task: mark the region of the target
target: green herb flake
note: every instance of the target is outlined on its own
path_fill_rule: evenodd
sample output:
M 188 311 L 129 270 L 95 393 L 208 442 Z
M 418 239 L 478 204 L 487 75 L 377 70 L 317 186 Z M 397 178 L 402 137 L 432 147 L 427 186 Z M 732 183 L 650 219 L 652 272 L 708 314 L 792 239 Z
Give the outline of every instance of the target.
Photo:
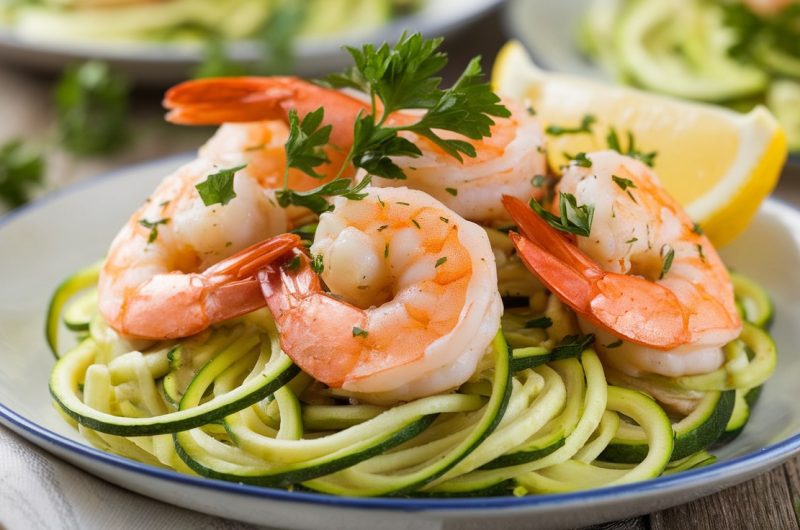
M 438 259 L 437 260 L 434 267 L 435 268 L 437 268 L 447 262 L 447 257 L 442 257 Z
M 631 245 L 639 240 L 638 239 L 637 237 L 633 237 L 631 238 L 624 243 Z
M 694 223 L 692 227 L 692 232 L 698 235 L 703 235 L 704 233 L 703 229 L 701 227 L 698 223 Z
M 697 244 L 696 247 L 701 261 L 706 262 L 706 258 L 704 252 L 704 250 L 702 244 Z
M 31 150 L 24 145 L 20 139 L 14 139 L 0 146 L 0 199 L 11 207 L 20 206 L 28 201 L 31 191 L 42 184 L 44 175 L 45 165 L 42 155 Z
M 406 202 L 399 201 L 395 203 L 399 205 L 410 206 L 410 203 Z
M 150 229 L 147 244 L 151 244 L 157 239 L 158 235 L 158 226 L 167 224 L 170 220 L 167 218 L 154 221 L 149 221 L 145 219 L 141 219 L 137 222 L 145 228 Z
M 616 176 L 617 175 L 612 175 L 612 180 L 624 191 L 628 189 L 628 188 L 632 188 L 636 189 L 637 187 L 635 183 L 629 179 Z
M 378 233 L 379 232 L 383 232 L 382 231 L 388 228 L 388 225 L 381 225 L 381 226 L 377 228 Z
M 618 348 L 618 347 L 622 346 L 623 342 L 621 339 L 616 341 L 615 341 L 606 345 L 605 344 L 605 348 L 610 349 Z
M 448 224 L 449 223 L 449 219 L 445 217 L 441 216 L 440 215 L 439 219 L 446 224 Z
M 208 176 L 203 182 L 199 183 L 195 186 L 205 206 L 210 206 L 216 204 L 227 205 L 236 195 L 234 188 L 234 178 L 236 172 L 247 166 L 241 165 L 236 167 L 221 170 Z
M 389 254 L 389 244 L 387 243 L 385 244 L 384 253 L 384 257 L 387 258 L 388 258 Z
M 592 161 L 587 156 L 585 152 L 579 152 L 573 156 L 565 152 L 564 156 L 570 160 L 571 162 L 580 167 L 592 167 Z
M 592 134 L 592 125 L 596 120 L 595 116 L 586 113 L 583 117 L 579 126 L 575 127 L 565 127 L 557 125 L 550 125 L 547 127 L 545 132 L 549 135 L 554 136 L 559 136 L 567 134 Z
M 417 229 L 421 229 L 421 227 L 417 220 L 413 219 L 411 219 L 411 221 Z
M 357 336 L 366 337 L 368 336 L 368 332 L 367 331 L 356 326 L 355 325 L 352 329 L 353 338 L 354 337 L 359 337 Z
M 606 139 L 609 148 L 616 151 L 621 154 L 626 155 L 639 160 L 649 166 L 653 167 L 655 158 L 657 155 L 657 151 L 647 152 L 640 151 L 636 148 L 634 134 L 630 131 L 627 132 L 628 145 L 627 149 L 623 149 L 620 142 L 617 131 L 614 127 L 610 127 Z
M 324 263 L 322 254 L 318 254 L 313 256 L 310 265 L 311 268 L 317 275 L 321 275 L 324 271 Z
M 331 125 L 321 126 L 324 119 L 324 108 L 320 107 L 314 111 L 309 113 L 300 120 L 296 111 L 292 109 L 288 112 L 290 132 L 285 147 L 287 166 L 296 168 L 317 179 L 321 179 L 325 176 L 316 172 L 315 168 L 330 161 L 323 148 L 328 144 L 332 129 Z
M 545 329 L 551 327 L 553 323 L 551 318 L 544 316 L 535 319 L 529 320 L 524 324 L 524 328 L 528 329 L 537 328 Z
M 529 206 L 551 226 L 559 230 L 581 236 L 586 237 L 590 235 L 594 212 L 594 206 L 589 204 L 578 206 L 576 198 L 572 194 L 561 192 L 559 201 L 560 211 L 560 218 L 546 210 L 537 202 L 535 198 L 531 198 Z
M 458 190 L 455 188 L 450 187 L 446 187 L 445 190 L 448 193 L 453 196 L 457 196 L 458 194 Z
M 594 342 L 595 336 L 591 334 L 584 335 L 566 335 L 557 346 L 553 348 L 550 354 L 552 360 L 557 360 L 577 357 Z
M 670 245 L 666 244 L 661 248 L 661 254 L 663 261 L 662 270 L 659 279 L 663 279 L 670 269 L 672 265 L 675 254 L 674 249 Z

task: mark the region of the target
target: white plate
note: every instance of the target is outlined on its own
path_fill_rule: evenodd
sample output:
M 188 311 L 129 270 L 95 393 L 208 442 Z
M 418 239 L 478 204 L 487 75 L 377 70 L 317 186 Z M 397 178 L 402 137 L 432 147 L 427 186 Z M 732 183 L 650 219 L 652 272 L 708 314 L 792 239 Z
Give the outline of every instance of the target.
M 110 62 L 134 80 L 161 84 L 185 80 L 203 58 L 202 46 L 190 43 L 145 43 L 70 42 L 53 35 L 50 41 L 23 39 L 10 28 L 0 26 L 0 60 L 46 71 L 59 72 L 71 61 L 93 58 Z M 387 25 L 372 31 L 354 31 L 318 38 L 302 38 L 297 44 L 295 66 L 299 75 L 317 75 L 343 69 L 351 64 L 351 57 L 341 49 L 343 45 L 359 46 L 365 42 L 379 43 L 396 39 L 403 30 L 419 31 L 428 36 L 445 36 L 468 24 L 499 4 L 503 0 L 426 0 L 418 11 L 396 19 Z M 232 44 L 229 49 L 232 59 L 241 62 L 255 62 L 261 58 L 262 52 L 256 43 L 244 41 Z
M 318 528 L 324 520 L 327 529 L 383 528 L 484 528 L 490 524 L 511 528 L 529 527 L 534 520 L 538 528 L 577 526 L 646 513 L 685 502 L 739 482 L 778 464 L 800 449 L 800 406 L 796 391 L 800 360 L 795 349 L 800 340 L 800 240 L 800 213 L 772 199 L 766 203 L 747 232 L 723 252 L 728 264 L 762 283 L 775 299 L 776 317 L 773 332 L 780 349 L 778 368 L 766 387 L 750 423 L 739 438 L 716 453 L 721 460 L 712 466 L 637 484 L 559 495 L 465 499 L 354 499 L 255 487 L 190 477 L 148 466 L 107 454 L 90 447 L 53 409 L 47 389 L 48 376 L 54 361 L 46 346 L 43 332 L 46 307 L 53 288 L 70 273 L 102 256 L 115 232 L 160 180 L 186 158 L 173 158 L 126 169 L 49 197 L 3 219 L 0 232 L 0 422 L 40 446 L 86 470 L 119 485 L 166 502 L 220 516 L 287 528 Z

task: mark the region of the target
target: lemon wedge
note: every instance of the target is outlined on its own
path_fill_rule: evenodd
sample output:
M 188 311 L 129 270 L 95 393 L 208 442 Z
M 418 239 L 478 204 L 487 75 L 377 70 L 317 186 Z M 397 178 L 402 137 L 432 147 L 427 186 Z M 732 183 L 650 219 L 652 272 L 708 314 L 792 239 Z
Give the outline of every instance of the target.
M 498 55 L 492 73 L 492 86 L 499 94 L 525 103 L 539 116 L 543 126 L 556 125 L 568 128 L 578 127 L 587 113 L 596 118 L 589 133 L 547 135 L 547 149 L 550 166 L 555 171 L 566 162 L 566 155 L 608 148 L 607 136 L 613 126 L 623 150 L 627 149 L 629 132 L 633 137 L 638 152 L 656 152 L 654 168 L 665 187 L 684 207 L 716 245 L 723 245 L 737 236 L 747 225 L 761 203 L 776 185 L 787 155 L 787 141 L 784 133 L 773 116 L 762 105 L 745 114 L 720 107 L 683 101 L 634 89 L 609 85 L 590 80 L 542 71 L 536 66 L 520 43 L 512 41 L 505 45 Z

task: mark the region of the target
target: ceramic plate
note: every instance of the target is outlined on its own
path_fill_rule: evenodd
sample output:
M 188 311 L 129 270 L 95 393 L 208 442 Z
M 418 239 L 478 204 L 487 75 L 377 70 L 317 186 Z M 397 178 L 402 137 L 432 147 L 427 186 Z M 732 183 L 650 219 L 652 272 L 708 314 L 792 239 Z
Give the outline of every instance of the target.
M 26 40 L 15 34 L 12 28 L 0 28 L 0 59 L 30 68 L 59 72 L 71 61 L 93 58 L 110 62 L 134 80 L 162 84 L 185 80 L 193 68 L 201 62 L 203 55 L 202 46 L 185 43 L 150 43 L 64 42 L 53 36 L 53 41 Z M 421 8 L 413 14 L 395 19 L 390 24 L 372 31 L 354 31 L 318 38 L 303 38 L 298 42 L 295 61 L 298 75 L 316 75 L 342 69 L 351 64 L 351 57 L 340 48 L 345 44 L 359 46 L 365 42 L 393 41 L 403 30 L 420 31 L 429 36 L 448 35 L 474 20 L 501 2 L 503 0 L 426 0 Z M 232 44 L 229 50 L 232 59 L 243 62 L 253 62 L 261 58 L 261 49 L 256 43 L 244 41 Z
M 110 455 L 90 447 L 53 409 L 46 385 L 54 361 L 44 342 L 44 317 L 51 290 L 68 274 L 102 256 L 115 232 L 162 178 L 187 158 L 173 158 L 130 168 L 53 195 L 2 219 L 0 236 L 0 422 L 36 444 L 91 473 L 139 493 L 191 509 L 248 522 L 291 528 L 317 528 L 323 520 L 327 529 L 381 528 L 385 530 L 408 528 L 523 528 L 535 521 L 537 528 L 578 526 L 652 512 L 720 490 L 775 466 L 800 449 L 800 402 L 795 398 L 800 362 L 795 346 L 800 340 L 800 274 L 800 213 L 774 200 L 767 201 L 746 233 L 722 252 L 728 264 L 764 284 L 774 298 L 777 314 L 773 330 L 781 354 L 775 376 L 768 382 L 750 423 L 736 441 L 716 452 L 720 460 L 712 466 L 636 484 L 558 495 L 461 499 L 372 499 L 342 498 L 235 484 L 186 476 Z

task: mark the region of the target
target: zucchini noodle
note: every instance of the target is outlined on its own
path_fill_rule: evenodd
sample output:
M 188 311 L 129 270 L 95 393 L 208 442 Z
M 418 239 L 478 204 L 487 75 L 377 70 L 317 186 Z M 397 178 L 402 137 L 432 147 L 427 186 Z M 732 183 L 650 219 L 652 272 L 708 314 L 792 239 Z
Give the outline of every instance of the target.
M 643 480 L 712 463 L 713 444 L 732 439 L 744 428 L 759 390 L 776 365 L 775 347 L 765 327 L 772 321 L 772 306 L 761 288 L 742 275 L 733 275 L 736 299 L 746 323 L 741 336 L 726 347 L 727 362 L 718 370 L 701 376 L 671 378 L 647 375 L 635 382 L 604 368 L 591 346 L 592 336 L 581 337 L 574 314 L 528 275 L 502 231 L 488 229 L 497 260 L 501 294 L 524 301 L 506 309 L 499 332 L 473 377 L 458 389 L 387 407 L 351 402 L 300 371 L 280 349 L 278 331 L 266 309 L 217 325 L 195 336 L 174 341 L 130 341 L 119 336 L 101 320 L 93 303 L 96 265 L 63 282 L 51 302 L 47 327 L 48 341 L 59 359 L 52 371 L 50 389 L 57 407 L 89 443 L 100 449 L 155 466 L 218 479 L 265 486 L 311 490 L 336 495 L 363 496 L 409 495 L 435 497 L 538 494 L 570 491 Z M 692 406 L 688 414 L 677 414 L 648 395 L 647 387 L 679 396 Z M 63 355 L 59 355 L 59 320 L 63 314 L 79 343 Z

